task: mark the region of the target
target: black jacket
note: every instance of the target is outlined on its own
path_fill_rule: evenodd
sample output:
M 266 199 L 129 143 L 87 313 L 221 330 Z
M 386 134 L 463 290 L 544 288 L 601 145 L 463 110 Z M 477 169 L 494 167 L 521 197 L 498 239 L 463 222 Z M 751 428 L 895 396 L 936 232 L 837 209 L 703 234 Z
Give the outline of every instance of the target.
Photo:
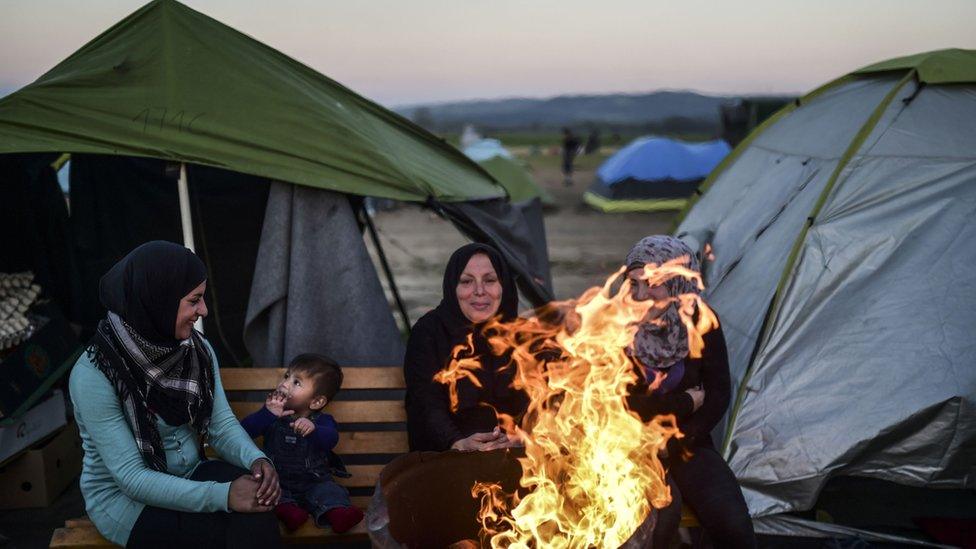
M 523 414 L 529 401 L 525 394 L 510 387 L 514 373 L 514 366 L 506 366 L 508 358 L 492 356 L 482 337 L 475 337 L 475 347 L 485 367 L 475 373 L 481 385 L 480 389 L 467 379 L 458 381 L 458 412 L 451 412 L 447 386 L 433 381 L 433 375 L 445 367 L 452 350 L 459 341 L 449 333 L 433 311 L 420 318 L 414 326 L 407 346 L 404 367 L 407 388 L 406 403 L 409 445 L 411 450 L 442 451 L 449 449 L 454 442 L 477 432 L 491 431 L 498 423 L 494 410 L 517 417 Z

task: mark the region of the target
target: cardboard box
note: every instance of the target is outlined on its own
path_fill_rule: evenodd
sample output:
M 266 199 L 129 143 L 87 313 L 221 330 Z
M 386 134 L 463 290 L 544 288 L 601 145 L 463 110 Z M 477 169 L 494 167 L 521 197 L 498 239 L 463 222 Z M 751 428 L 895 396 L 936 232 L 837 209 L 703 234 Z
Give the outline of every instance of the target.
M 50 397 L 29 410 L 19 418 L 3 420 L 0 424 L 0 464 L 58 429 L 66 424 L 66 410 L 64 396 L 60 390 L 55 390 Z
M 36 445 L 24 454 L 0 468 L 0 509 L 11 509 L 41 507 L 47 507 L 77 478 L 81 471 L 83 453 L 78 429 L 76 423 L 72 422 L 55 435 Z

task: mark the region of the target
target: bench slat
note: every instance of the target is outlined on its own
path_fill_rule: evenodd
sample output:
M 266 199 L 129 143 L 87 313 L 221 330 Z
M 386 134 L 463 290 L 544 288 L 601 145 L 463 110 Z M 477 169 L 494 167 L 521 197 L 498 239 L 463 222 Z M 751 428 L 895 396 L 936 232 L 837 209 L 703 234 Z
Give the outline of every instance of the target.
M 355 367 L 350 366 L 343 368 L 344 379 L 342 389 L 402 389 L 406 387 L 401 366 Z M 260 391 L 265 390 L 269 391 L 275 388 L 283 375 L 284 368 L 220 368 L 221 381 L 225 391 Z
M 51 548 L 64 549 L 68 548 L 79 549 L 89 549 L 105 547 L 112 547 L 113 545 L 108 541 L 93 527 L 58 528 L 54 530 L 49 547 Z
M 339 439 L 335 452 L 341 456 L 349 454 L 400 454 L 408 452 L 407 432 L 403 431 L 388 431 L 384 432 L 340 432 Z
M 336 401 L 328 404 L 324 412 L 332 415 L 340 425 L 348 423 L 369 423 L 406 422 L 406 414 L 403 401 L 399 400 L 371 400 L 369 401 Z M 265 403 L 261 402 L 231 401 L 230 405 L 236 417 L 241 420 L 248 415 L 260 409 Z
M 372 499 L 372 496 L 351 496 L 350 498 L 352 505 L 361 509 L 365 512 L 367 509 Z
M 336 482 L 341 485 L 348 487 L 374 487 L 384 466 L 385 465 L 348 465 L 347 470 L 352 476 L 348 478 L 335 477 Z
M 66 520 L 64 524 L 65 528 L 88 527 L 94 527 L 94 526 L 90 519 L 86 516 Z
M 341 456 L 357 454 L 403 454 L 409 451 L 406 431 L 381 431 L 377 432 L 359 431 L 339 432 L 339 441 L 334 451 Z M 213 447 L 208 445 L 205 452 L 207 458 L 214 458 L 219 457 Z M 256 437 L 254 442 L 260 449 L 263 445 L 263 437 Z

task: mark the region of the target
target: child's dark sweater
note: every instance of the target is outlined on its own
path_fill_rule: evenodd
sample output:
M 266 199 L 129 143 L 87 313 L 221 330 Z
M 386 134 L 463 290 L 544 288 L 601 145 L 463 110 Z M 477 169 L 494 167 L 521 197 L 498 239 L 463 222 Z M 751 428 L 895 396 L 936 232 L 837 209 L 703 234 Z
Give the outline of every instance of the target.
M 324 453 L 330 452 L 336 445 L 338 441 L 337 423 L 331 415 L 322 413 L 313 419 L 316 426 L 315 430 L 307 436 L 315 448 Z M 241 421 L 241 425 L 252 439 L 258 436 L 265 436 L 278 418 L 267 407 L 263 407 L 259 410 L 247 416 Z M 294 421 L 298 418 L 293 416 L 285 416 L 284 420 Z
M 331 415 L 321 413 L 311 419 L 317 427 L 306 438 L 295 432 L 290 424 L 298 418 L 291 416 L 277 417 L 264 406 L 262 409 L 246 417 L 241 423 L 247 433 L 253 438 L 260 435 L 264 437 L 265 452 L 272 461 L 279 475 L 279 479 L 283 488 L 293 491 L 303 491 L 316 482 L 331 480 L 333 473 L 342 476 L 348 476 L 340 460 L 332 451 L 338 441 L 337 423 Z

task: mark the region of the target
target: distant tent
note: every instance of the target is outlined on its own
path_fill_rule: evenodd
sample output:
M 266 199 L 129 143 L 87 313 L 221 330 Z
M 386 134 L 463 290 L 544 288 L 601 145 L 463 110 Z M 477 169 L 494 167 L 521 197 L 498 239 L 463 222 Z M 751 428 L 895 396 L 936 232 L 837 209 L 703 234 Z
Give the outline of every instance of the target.
M 482 139 L 482 137 L 475 129 L 473 125 L 469 124 L 464 126 L 460 139 L 461 148 L 466 148 Z
M 703 143 L 691 143 L 660 137 L 644 137 L 634 141 L 609 158 L 598 169 L 596 179 L 584 195 L 584 202 L 603 212 L 648 211 L 681 209 L 697 187 L 731 150 L 727 143 L 720 140 Z
M 712 257 L 705 265 L 706 298 L 720 317 L 727 342 L 735 398 L 727 421 L 716 434 L 724 438 L 723 452 L 740 483 L 758 531 L 769 534 L 851 536 L 883 540 L 894 528 L 913 528 L 912 517 L 973 516 L 976 481 L 976 351 L 976 155 L 976 51 L 953 49 L 925 53 L 874 64 L 828 83 L 789 104 L 751 133 L 703 184 L 701 196 L 680 223 L 675 234 L 702 252 L 710 245 Z M 841 514 L 824 505 L 828 501 L 857 501 L 857 508 Z M 818 508 L 834 518 L 828 522 L 810 520 Z M 944 506 L 945 498 L 958 496 L 965 502 Z M 886 489 L 865 491 L 866 481 Z M 951 509 L 968 509 L 968 514 L 956 515 Z
M 464 154 L 476 162 L 482 162 L 496 157 L 500 157 L 512 159 L 514 156 L 508 149 L 503 146 L 500 140 L 492 138 L 480 138 L 463 147 Z
M 536 183 L 522 163 L 496 139 L 480 139 L 464 149 L 464 154 L 475 161 L 507 190 L 510 200 L 514 203 L 520 203 L 538 197 L 544 205 L 554 205 L 554 198 Z
M 470 238 L 496 245 L 514 267 L 522 294 L 536 305 L 552 298 L 547 255 L 534 221 L 507 200 L 506 193 L 482 168 L 429 132 L 276 50 L 174 0 L 154 0 L 112 26 L 30 84 L 0 100 L 0 232 L 25 236 L 0 251 L 0 272 L 33 269 L 46 290 L 58 290 L 56 302 L 72 320 L 89 330 L 103 313 L 97 297 L 97 280 L 121 255 L 147 239 L 193 242 L 207 264 L 211 312 L 204 326 L 224 364 L 281 365 L 298 351 L 325 352 L 343 364 L 396 364 L 402 359 L 403 340 L 363 241 L 362 196 L 419 202 L 445 216 Z M 70 217 L 52 163 L 64 153 L 70 153 Z

